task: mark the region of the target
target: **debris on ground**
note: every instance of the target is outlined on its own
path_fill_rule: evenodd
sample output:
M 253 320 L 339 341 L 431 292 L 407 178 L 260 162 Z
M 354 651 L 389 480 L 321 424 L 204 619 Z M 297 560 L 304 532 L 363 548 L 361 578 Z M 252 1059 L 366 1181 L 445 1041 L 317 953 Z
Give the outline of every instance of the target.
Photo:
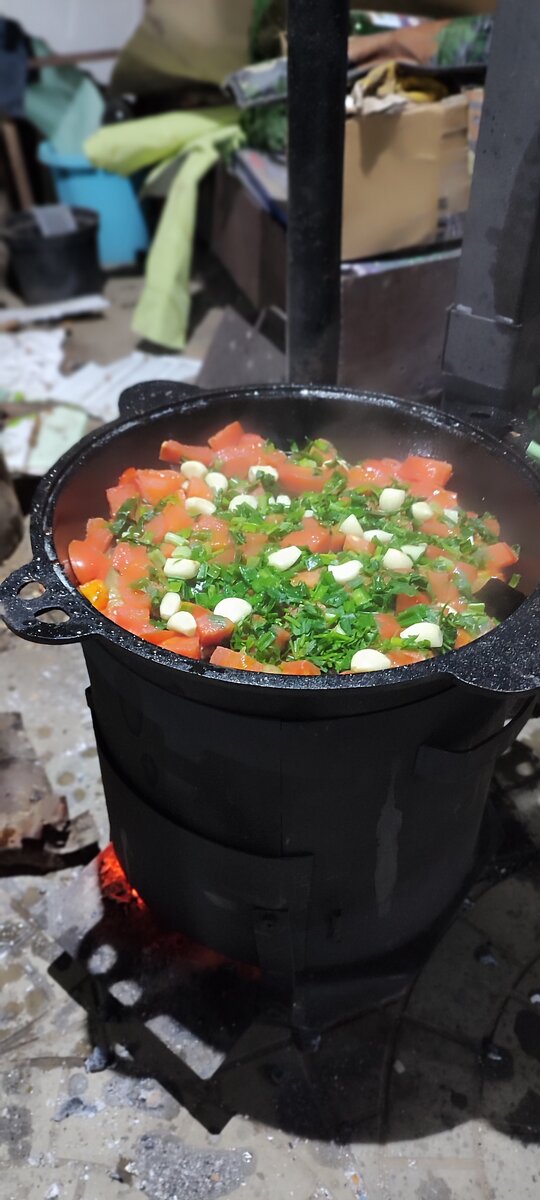
M 24 730 L 22 719 L 19 713 L 0 713 L 0 873 L 28 870 L 44 872 L 90 861 L 98 851 L 98 835 L 90 813 L 84 813 L 71 822 L 65 798 L 54 793 L 43 768 L 37 759 Z

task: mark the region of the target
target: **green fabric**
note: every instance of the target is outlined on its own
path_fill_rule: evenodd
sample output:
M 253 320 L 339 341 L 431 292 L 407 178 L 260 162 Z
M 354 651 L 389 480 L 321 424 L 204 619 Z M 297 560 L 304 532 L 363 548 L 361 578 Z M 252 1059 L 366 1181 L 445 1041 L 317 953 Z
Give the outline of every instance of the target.
M 434 60 L 437 66 L 454 67 L 475 64 L 485 65 L 488 61 L 493 27 L 493 16 L 477 16 L 458 18 L 452 21 L 438 34 L 437 41 L 438 49 Z
M 53 143 L 58 151 L 68 154 L 81 153 L 84 140 L 100 126 L 105 106 L 101 93 L 92 80 L 75 67 L 70 66 L 40 68 L 37 81 L 26 86 L 24 99 L 25 115 L 47 139 Z M 38 39 L 33 39 L 32 44 L 33 54 L 38 58 L 50 53 L 49 45 Z
M 287 28 L 287 0 L 253 0 L 253 13 L 249 36 L 249 43 L 250 57 L 252 62 L 264 61 L 282 53 L 279 38 L 279 33 Z
M 229 107 L 167 114 L 104 127 L 85 142 L 85 153 L 96 166 L 124 175 L 129 175 L 143 168 L 155 165 L 147 180 L 148 190 L 177 163 L 177 167 L 147 259 L 145 285 L 134 314 L 133 329 L 143 337 L 171 349 L 182 350 L 186 341 L 190 307 L 189 285 L 196 220 L 199 182 L 215 163 L 220 155 L 240 147 L 244 139 L 238 123 L 236 109 Z
M 257 105 L 240 110 L 240 122 L 246 141 L 250 148 L 273 154 L 284 153 L 287 145 L 288 129 L 288 110 L 286 102 L 275 104 Z

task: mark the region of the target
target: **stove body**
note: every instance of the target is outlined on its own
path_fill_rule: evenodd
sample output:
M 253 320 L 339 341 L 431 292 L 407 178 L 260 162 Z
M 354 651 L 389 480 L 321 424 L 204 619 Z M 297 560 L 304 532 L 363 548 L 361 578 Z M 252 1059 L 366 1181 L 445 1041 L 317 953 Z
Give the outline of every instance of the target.
M 495 759 L 531 712 L 531 698 L 480 696 L 463 686 L 427 686 L 384 706 L 367 692 L 364 711 L 351 716 L 302 719 L 276 718 L 202 704 L 169 687 L 150 664 L 130 661 L 95 638 L 84 643 L 91 686 L 89 693 L 115 852 L 131 884 L 162 922 L 228 957 L 260 968 L 266 989 L 286 1002 L 298 1024 L 321 1023 L 401 990 L 454 913 L 487 851 L 486 802 Z

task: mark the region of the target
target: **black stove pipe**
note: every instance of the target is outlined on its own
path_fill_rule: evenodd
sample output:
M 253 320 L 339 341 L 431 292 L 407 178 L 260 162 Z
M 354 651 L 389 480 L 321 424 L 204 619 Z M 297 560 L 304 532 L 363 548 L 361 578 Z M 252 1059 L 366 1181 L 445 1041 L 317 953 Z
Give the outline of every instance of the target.
M 289 0 L 288 16 L 289 173 L 288 248 L 288 382 L 332 384 L 337 381 L 340 330 L 340 278 L 344 126 L 349 5 L 346 0 Z

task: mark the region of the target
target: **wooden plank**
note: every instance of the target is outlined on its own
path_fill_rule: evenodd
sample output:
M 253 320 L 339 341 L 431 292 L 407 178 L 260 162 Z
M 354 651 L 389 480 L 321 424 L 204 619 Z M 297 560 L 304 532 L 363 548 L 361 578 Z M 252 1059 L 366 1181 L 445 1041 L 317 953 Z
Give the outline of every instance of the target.
M 7 156 L 15 184 L 18 200 L 23 209 L 32 207 L 35 203 L 29 178 L 21 146 L 18 129 L 14 121 L 5 119 L 0 122 Z

